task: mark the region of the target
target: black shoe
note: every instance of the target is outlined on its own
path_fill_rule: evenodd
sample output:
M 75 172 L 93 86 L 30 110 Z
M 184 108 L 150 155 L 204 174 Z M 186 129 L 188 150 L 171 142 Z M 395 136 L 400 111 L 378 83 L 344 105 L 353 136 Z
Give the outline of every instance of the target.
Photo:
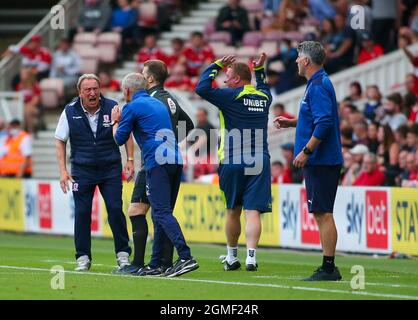
M 135 265 L 131 264 L 132 265 L 128 265 L 121 268 L 118 268 L 112 271 L 113 274 L 121 274 L 126 275 L 135 274 L 143 267 L 139 267 Z
M 199 266 L 196 261 L 192 258 L 187 260 L 183 260 L 179 258 L 171 268 L 166 271 L 165 276 L 168 277 L 175 277 L 190 272 L 199 268 Z
M 246 271 L 257 271 L 258 269 L 258 264 L 246 264 Z
M 334 267 L 333 273 L 329 273 L 325 271 L 322 267 L 320 267 L 309 277 L 302 280 L 305 281 L 339 281 L 343 278 L 342 277 L 337 267 Z
M 241 268 L 241 264 L 240 264 L 239 260 L 235 260 L 233 263 L 229 264 L 226 259 L 225 261 L 224 259 L 224 271 L 232 271 L 237 270 Z
M 165 275 L 164 274 L 164 269 L 161 267 L 152 268 L 148 265 L 138 270 L 137 273 L 134 274 L 137 276 L 156 276 L 156 277 Z

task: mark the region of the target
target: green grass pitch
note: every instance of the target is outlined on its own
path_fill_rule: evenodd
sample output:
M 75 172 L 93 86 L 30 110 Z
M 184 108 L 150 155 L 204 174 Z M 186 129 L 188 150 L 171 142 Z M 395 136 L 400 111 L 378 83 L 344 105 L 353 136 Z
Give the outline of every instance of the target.
M 226 251 L 223 246 L 195 244 L 191 245 L 193 255 L 201 267 L 194 272 L 172 279 L 112 275 L 111 271 L 116 264 L 113 252 L 113 241 L 108 239 L 93 239 L 93 264 L 91 270 L 85 273 L 74 272 L 74 257 L 73 238 L 38 235 L 22 235 L 6 233 L 0 233 L 0 299 L 158 299 L 171 300 L 194 299 L 204 300 L 219 299 L 344 299 L 418 299 L 418 263 L 417 259 L 403 260 L 391 260 L 385 257 L 374 258 L 370 256 L 337 255 L 336 262 L 343 276 L 343 281 L 336 283 L 317 282 L 313 283 L 302 282 L 300 279 L 309 275 L 321 263 L 321 253 L 288 251 L 276 249 L 261 249 L 257 251 L 259 272 L 236 271 L 224 272 L 218 257 Z M 350 285 L 353 275 L 350 271 L 353 265 L 360 265 L 364 267 L 365 275 L 365 288 L 353 290 Z M 64 267 L 64 289 L 51 289 L 51 280 L 55 275 L 50 270 L 55 264 Z M 239 255 L 241 262 L 245 262 L 245 248 L 240 248 Z M 149 259 L 151 243 L 149 243 L 147 254 Z

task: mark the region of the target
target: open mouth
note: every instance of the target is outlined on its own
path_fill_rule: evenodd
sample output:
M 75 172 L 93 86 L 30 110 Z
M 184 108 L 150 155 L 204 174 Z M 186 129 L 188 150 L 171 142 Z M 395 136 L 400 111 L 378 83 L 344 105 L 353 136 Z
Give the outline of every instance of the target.
M 90 102 L 96 102 L 97 100 L 96 96 L 95 98 L 89 98 L 88 102 L 89 101 Z

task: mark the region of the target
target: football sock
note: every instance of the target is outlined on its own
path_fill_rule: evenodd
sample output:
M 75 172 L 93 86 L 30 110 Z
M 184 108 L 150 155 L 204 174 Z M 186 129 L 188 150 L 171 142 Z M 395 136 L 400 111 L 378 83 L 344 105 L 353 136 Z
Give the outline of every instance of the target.
M 133 236 L 134 252 L 134 259 L 131 263 L 139 267 L 144 266 L 144 260 L 145 250 L 148 234 L 148 224 L 145 215 L 139 215 L 130 217 L 132 225 Z
M 227 246 L 227 257 L 226 259 L 228 263 L 232 263 L 236 261 L 238 259 L 237 256 L 238 250 L 238 246 L 234 247 Z
M 334 260 L 335 257 L 333 256 L 323 256 L 323 261 L 322 268 L 328 273 L 332 273 L 335 267 Z
M 256 249 L 250 248 L 249 249 L 248 247 L 247 252 L 246 264 L 251 264 L 256 265 Z

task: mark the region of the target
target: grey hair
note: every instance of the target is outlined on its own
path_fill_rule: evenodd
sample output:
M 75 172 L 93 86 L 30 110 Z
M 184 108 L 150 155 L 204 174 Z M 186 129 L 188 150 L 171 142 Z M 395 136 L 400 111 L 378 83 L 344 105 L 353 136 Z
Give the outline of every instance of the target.
M 297 51 L 301 54 L 306 56 L 315 64 L 321 67 L 324 63 L 326 58 L 326 54 L 325 50 L 323 46 L 320 42 L 312 41 L 304 41 L 298 45 Z
M 371 158 L 375 164 L 376 162 L 377 164 L 377 158 L 376 154 L 372 153 L 373 152 L 369 152 L 365 154 L 363 159 L 367 157 Z
M 141 73 L 129 73 L 123 78 L 122 83 L 122 88 L 126 88 L 130 89 L 131 92 L 134 93 L 143 89 L 146 89 L 146 81 L 144 77 Z
M 77 82 L 77 89 L 80 90 L 81 84 L 85 79 L 93 79 L 97 81 L 100 87 L 100 81 L 99 77 L 94 74 L 84 74 L 80 76 Z

